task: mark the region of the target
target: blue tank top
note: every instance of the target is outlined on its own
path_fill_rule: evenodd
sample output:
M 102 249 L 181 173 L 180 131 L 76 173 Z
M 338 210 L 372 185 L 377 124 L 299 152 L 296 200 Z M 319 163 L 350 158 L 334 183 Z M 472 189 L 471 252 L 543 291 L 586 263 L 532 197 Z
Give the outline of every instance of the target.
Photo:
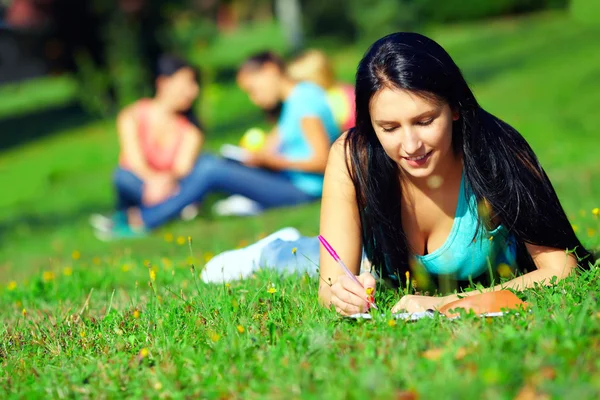
M 500 265 L 505 264 L 509 267 L 514 267 L 516 260 L 516 242 L 513 237 L 504 226 L 500 225 L 492 230 L 486 229 L 483 223 L 478 225 L 478 208 L 476 196 L 469 187 L 465 192 L 465 180 L 464 173 L 461 181 L 457 206 L 454 221 L 449 236 L 441 247 L 426 255 L 414 255 L 415 260 L 424 267 L 427 272 L 436 275 L 451 275 L 458 280 L 467 280 L 471 278 L 475 279 L 488 271 L 497 272 Z

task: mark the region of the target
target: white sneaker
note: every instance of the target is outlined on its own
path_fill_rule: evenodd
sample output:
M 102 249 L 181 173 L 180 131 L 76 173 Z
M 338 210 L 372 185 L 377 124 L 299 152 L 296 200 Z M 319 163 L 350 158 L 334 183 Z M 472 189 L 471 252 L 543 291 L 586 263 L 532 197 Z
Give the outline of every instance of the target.
M 202 271 L 201 278 L 205 283 L 222 283 L 249 277 L 259 266 L 259 262 L 262 251 L 268 244 L 275 240 L 280 239 L 286 241 L 293 241 L 298 240 L 301 236 L 300 232 L 294 228 L 288 227 L 280 230 L 264 238 L 253 244 L 241 249 L 232 250 L 221 253 L 210 260 Z
M 89 216 L 89 221 L 90 225 L 96 230 L 102 232 L 107 232 L 111 231 L 114 224 L 113 220 L 109 217 L 105 216 L 101 214 L 96 213 Z
M 241 195 L 232 195 L 226 199 L 216 202 L 213 207 L 213 213 L 219 216 L 253 216 L 261 214 L 263 210 L 262 206 L 258 203 Z
M 190 221 L 194 219 L 199 214 L 200 208 L 197 203 L 193 203 L 188 205 L 184 208 L 183 209 L 180 214 L 180 218 L 184 221 Z

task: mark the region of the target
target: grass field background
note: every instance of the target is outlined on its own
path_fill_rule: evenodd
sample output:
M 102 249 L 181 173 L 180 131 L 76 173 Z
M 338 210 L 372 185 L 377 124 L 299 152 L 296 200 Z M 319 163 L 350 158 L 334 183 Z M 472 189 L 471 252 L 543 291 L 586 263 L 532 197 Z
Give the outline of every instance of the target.
M 4 188 L 0 203 L 0 389 L 7 397 L 108 398 L 127 396 L 154 398 L 395 398 L 476 398 L 499 399 L 546 394 L 554 398 L 598 398 L 600 394 L 600 309 L 597 297 L 600 286 L 600 273 L 597 268 L 550 287 L 522 294 L 532 306 L 532 314 L 487 320 L 471 316 L 452 322 L 436 319 L 411 323 L 391 323 L 388 315 L 367 323 L 350 323 L 316 305 L 317 280 L 306 276 L 285 277 L 263 270 L 247 281 L 218 286 L 202 285 L 197 278 L 205 261 L 222 250 L 244 245 L 283 226 L 295 226 L 307 235 L 317 234 L 319 204 L 274 211 L 252 219 L 215 218 L 207 211 L 191 223 L 174 222 L 145 239 L 106 244 L 96 240 L 86 221 L 90 213 L 110 211 L 113 200 L 110 178 L 118 153 L 114 120 L 108 119 L 65 128 L 55 124 L 47 135 L 0 152 L 0 178 Z M 590 248 L 600 248 L 600 221 L 590 210 L 600 206 L 600 112 L 600 54 L 597 50 L 600 28 L 576 24 L 566 14 L 552 13 L 523 18 L 437 28 L 427 32 L 447 49 L 464 72 L 484 108 L 515 126 L 528 140 L 544 165 L 581 240 Z M 201 109 L 208 125 L 208 151 L 216 151 L 223 142 L 236 141 L 244 130 L 262 120 L 233 82 L 205 87 Z M 350 47 L 331 52 L 341 78 L 351 81 L 357 63 L 365 49 Z M 378 302 L 389 310 L 401 293 L 379 292 Z M 72 83 L 67 80 L 55 90 L 64 97 Z M 0 136 L 28 134 L 2 131 Z M 46 120 L 28 121 L 43 127 Z

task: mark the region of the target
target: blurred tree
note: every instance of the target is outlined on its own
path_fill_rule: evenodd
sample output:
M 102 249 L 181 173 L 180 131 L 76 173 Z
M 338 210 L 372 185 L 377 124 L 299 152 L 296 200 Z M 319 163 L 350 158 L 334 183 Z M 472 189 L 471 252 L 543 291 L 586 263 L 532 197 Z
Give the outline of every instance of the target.
M 304 40 L 302 26 L 302 18 L 299 0 L 275 0 L 275 7 L 277 18 L 281 25 L 289 47 L 292 52 L 297 52 L 302 48 Z
M 337 41 L 345 42 L 354 40 L 356 36 L 356 27 L 348 9 L 348 0 L 330 0 L 326 1 L 320 0 L 302 0 L 301 3 L 303 11 L 303 23 L 307 36 L 314 38 L 333 38 Z

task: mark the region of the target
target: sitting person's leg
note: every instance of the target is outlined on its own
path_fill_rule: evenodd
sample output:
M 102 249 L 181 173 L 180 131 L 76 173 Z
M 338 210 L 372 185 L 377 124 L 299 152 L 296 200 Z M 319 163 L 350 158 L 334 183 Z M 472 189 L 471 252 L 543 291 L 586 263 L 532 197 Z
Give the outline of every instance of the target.
M 138 206 L 142 204 L 143 185 L 143 181 L 130 171 L 118 167 L 114 173 L 113 178 L 113 182 L 116 190 L 117 198 L 117 210 L 125 210 L 131 207 Z
M 320 259 L 320 242 L 317 237 L 303 237 L 295 228 L 285 228 L 257 242 L 244 248 L 224 252 L 216 256 L 207 263 L 201 274 L 201 279 L 208 283 L 218 283 L 247 278 L 260 268 L 268 269 L 288 273 L 307 273 L 312 276 L 317 276 Z M 361 272 L 369 271 L 375 275 L 375 271 L 371 271 L 371 265 L 363 251 L 361 267 Z
M 90 223 L 95 230 L 102 234 L 102 240 L 108 240 L 110 236 L 109 233 L 113 232 L 116 228 L 120 229 L 129 225 L 129 219 L 127 213 L 128 209 L 140 206 L 142 201 L 143 185 L 143 181 L 131 172 L 120 167 L 115 170 L 113 177 L 113 183 L 116 195 L 116 212 L 109 216 L 105 216 L 100 214 L 92 214 L 90 217 Z
M 179 193 L 161 204 L 151 207 L 141 207 L 141 214 L 145 226 L 150 229 L 161 225 L 177 215 L 187 205 L 194 202 L 202 201 L 209 192 L 224 192 L 230 194 L 238 194 L 255 201 L 265 208 L 293 205 L 314 201 L 314 197 L 304 192 L 292 184 L 284 175 L 257 168 L 250 167 L 210 155 L 203 155 L 199 159 L 193 171 L 181 181 Z

